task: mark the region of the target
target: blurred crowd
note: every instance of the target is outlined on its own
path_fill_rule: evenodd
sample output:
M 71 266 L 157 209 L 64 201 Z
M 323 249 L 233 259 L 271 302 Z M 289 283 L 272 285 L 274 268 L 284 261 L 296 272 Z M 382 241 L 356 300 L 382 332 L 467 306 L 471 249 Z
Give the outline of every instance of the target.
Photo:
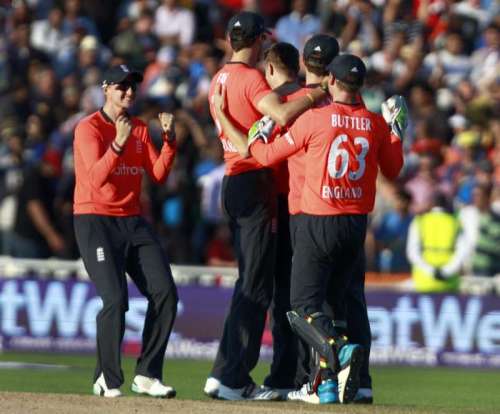
M 156 227 L 173 263 L 232 265 L 236 262 L 230 246 L 230 235 L 220 209 L 220 187 L 224 169 L 221 150 L 208 110 L 207 94 L 211 77 L 229 56 L 224 39 L 226 23 L 231 15 L 244 8 L 260 12 L 272 30 L 271 41 L 286 41 L 301 49 L 312 33 L 330 33 L 339 40 L 342 50 L 362 56 L 369 70 L 362 99 L 371 110 L 379 112 L 382 101 L 396 93 L 406 96 L 412 118 L 404 143 L 406 157 L 404 171 L 395 185 L 380 180 L 375 211 L 372 215 L 366 246 L 369 271 L 410 272 L 407 237 L 413 219 L 439 206 L 455 219 L 461 236 L 460 272 L 488 275 L 499 273 L 500 257 L 500 2 L 496 0 L 161 0 L 0 0 L 0 253 L 20 257 L 78 258 L 72 227 L 73 160 L 72 145 L 74 127 L 79 120 L 102 106 L 101 74 L 108 65 L 126 63 L 145 72 L 134 112 L 149 124 L 154 141 L 161 143 L 160 129 L 155 117 L 160 110 L 175 113 L 178 150 L 175 165 L 166 183 L 160 187 L 144 182 L 143 203 L 144 213 Z

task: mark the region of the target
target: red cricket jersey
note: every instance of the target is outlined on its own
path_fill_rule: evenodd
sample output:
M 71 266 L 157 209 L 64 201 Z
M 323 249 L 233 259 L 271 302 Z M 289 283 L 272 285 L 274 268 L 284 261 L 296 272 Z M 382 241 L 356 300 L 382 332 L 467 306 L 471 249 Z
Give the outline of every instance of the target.
M 293 157 L 297 156 L 297 154 L 273 166 L 273 171 L 276 183 L 276 189 L 278 194 L 287 195 L 289 201 L 290 193 L 292 176 L 289 168 L 289 164 Z M 300 88 L 295 91 L 287 95 L 282 95 L 281 98 L 283 102 L 288 102 L 300 97 L 305 96 L 308 91 L 308 88 Z M 289 128 L 280 128 L 278 125 L 273 132 L 273 133 L 273 138 L 278 136 L 274 134 L 279 134 L 283 135 Z
M 81 120 L 76 127 L 73 149 L 74 153 L 75 175 L 74 214 L 95 214 L 115 216 L 126 216 L 137 215 L 141 212 L 139 199 L 141 190 L 142 175 L 145 170 L 154 182 L 161 182 L 166 178 L 173 162 L 175 151 L 175 143 L 169 144 L 164 144 L 159 155 L 151 140 L 145 123 L 136 118 L 132 117 L 132 130 L 129 138 L 122 153 L 118 155 L 110 146 L 116 135 L 115 125 L 103 112 L 98 111 Z
M 278 194 L 284 194 L 288 196 L 288 208 L 290 214 L 296 214 L 300 213 L 300 202 L 302 189 L 304 181 L 305 160 L 304 159 L 305 150 L 302 149 L 285 160 L 273 166 L 273 171 L 276 182 L 276 187 Z M 305 86 L 288 95 L 281 96 L 282 100 L 286 102 L 292 101 L 306 95 L 314 86 Z M 330 97 L 315 104 L 315 107 L 323 106 L 331 102 Z M 277 127 L 273 134 L 279 134 L 281 128 Z M 288 127 L 282 129 L 282 136 L 288 129 Z
M 282 138 L 267 145 L 259 140 L 251 146 L 251 154 L 263 165 L 271 165 L 284 159 L 300 150 L 305 148 L 305 179 L 301 195 L 300 211 L 307 214 L 316 215 L 365 214 L 372 211 L 375 197 L 377 172 L 379 167 L 384 175 L 390 179 L 398 176 L 403 164 L 402 142 L 396 137 L 391 135 L 390 130 L 382 116 L 369 111 L 362 104 L 348 105 L 335 102 L 320 108 L 314 108 L 301 115 Z
M 305 180 L 305 149 L 302 148 L 287 159 L 288 173 L 288 205 L 289 213 L 293 215 L 301 213 L 300 207 L 303 188 Z M 286 97 L 286 101 L 295 99 L 306 95 L 313 87 L 306 86 Z M 325 100 L 316 104 L 315 107 L 320 107 L 330 103 L 331 99 L 326 97 Z
M 224 158 L 226 165 L 226 175 L 236 175 L 247 171 L 264 168 L 253 157 L 242 158 L 235 147 L 225 135 L 219 123 L 216 118 L 213 106 L 213 96 L 215 92 L 215 88 L 217 84 L 224 84 L 226 88 L 227 104 L 227 115 L 233 125 L 246 135 L 252 124 L 263 116 L 256 108 L 259 101 L 271 91 L 262 73 L 256 69 L 239 62 L 229 62 L 222 67 L 213 78 L 211 82 L 209 94 L 209 101 L 211 114 L 217 127 L 218 133 L 224 149 Z

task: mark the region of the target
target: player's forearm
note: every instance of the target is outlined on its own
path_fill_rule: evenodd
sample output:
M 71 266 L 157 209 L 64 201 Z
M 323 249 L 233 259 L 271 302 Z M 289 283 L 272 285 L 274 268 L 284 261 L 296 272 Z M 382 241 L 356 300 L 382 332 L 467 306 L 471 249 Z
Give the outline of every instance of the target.
M 299 150 L 296 146 L 291 144 L 284 138 L 277 136 L 273 142 L 269 144 L 265 144 L 259 140 L 255 141 L 249 148 L 249 152 L 262 166 L 272 166 L 284 160 L 289 156 Z
M 148 147 L 147 158 L 145 165 L 146 170 L 150 178 L 157 184 L 164 182 L 168 175 L 172 167 L 175 158 L 176 148 L 175 141 L 171 143 L 165 142 L 159 155 L 159 157 L 151 143 Z
M 87 157 L 84 161 L 85 165 L 90 165 L 88 172 L 89 179 L 91 184 L 95 189 L 99 189 L 104 186 L 107 182 L 110 175 L 117 166 L 120 155 L 114 152 L 111 147 L 104 153 L 103 157 L 95 159 L 94 157 Z
M 387 179 L 392 180 L 397 178 L 404 164 L 404 159 L 403 154 L 402 143 L 400 139 L 395 135 L 391 135 L 391 140 L 390 144 L 385 146 L 382 151 L 380 159 L 380 169 L 382 173 Z
M 108 178 L 116 167 L 120 158 L 120 153 L 116 151 L 115 147 L 111 146 L 104 148 L 99 138 L 94 131 L 87 129 L 77 127 L 75 132 L 74 149 L 74 153 L 80 157 L 87 172 L 90 184 L 94 189 L 98 190 L 104 186 L 107 182 Z
M 237 150 L 241 157 L 245 158 L 249 156 L 247 141 L 247 136 L 242 133 L 239 129 L 235 127 L 223 111 L 216 109 L 216 115 L 219 122 L 222 130 L 224 134 L 234 146 Z
M 281 102 L 279 96 L 273 92 L 261 100 L 258 105 L 258 108 L 260 112 L 271 117 L 281 126 L 285 126 L 305 111 L 313 106 L 315 102 L 325 97 L 325 92 L 319 88 L 315 88 L 305 96 L 293 100 L 285 103 Z

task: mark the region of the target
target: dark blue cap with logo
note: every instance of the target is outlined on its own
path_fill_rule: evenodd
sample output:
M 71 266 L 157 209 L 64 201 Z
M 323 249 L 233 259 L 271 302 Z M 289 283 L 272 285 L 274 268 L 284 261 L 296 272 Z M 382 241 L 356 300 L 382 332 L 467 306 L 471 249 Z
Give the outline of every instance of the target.
M 339 53 L 339 45 L 337 40 L 332 36 L 324 34 L 320 34 L 312 36 L 306 43 L 304 47 L 303 54 L 304 62 L 312 58 L 317 59 L 321 63 L 325 65 L 329 64 Z
M 142 73 L 136 70 L 130 68 L 124 64 L 112 66 L 104 73 L 103 78 L 103 84 L 117 84 L 122 82 L 127 81 L 135 83 L 141 83 L 143 79 Z
M 249 39 L 254 38 L 264 33 L 271 33 L 265 26 L 263 17 L 256 13 L 251 12 L 247 11 L 243 11 L 233 16 L 230 20 L 227 27 L 227 32 L 230 37 L 235 34 L 238 33 L 241 38 L 245 39 Z
M 327 69 L 336 79 L 347 84 L 355 86 L 362 86 L 366 75 L 366 67 L 363 61 L 357 56 L 349 54 L 344 54 L 336 57 L 332 61 L 328 66 Z

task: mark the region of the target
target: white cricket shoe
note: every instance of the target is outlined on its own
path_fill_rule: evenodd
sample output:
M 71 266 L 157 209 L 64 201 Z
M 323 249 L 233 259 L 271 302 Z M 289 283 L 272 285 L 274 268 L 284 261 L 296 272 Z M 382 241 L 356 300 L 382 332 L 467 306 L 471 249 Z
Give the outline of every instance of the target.
M 94 395 L 110 398 L 113 398 L 120 397 L 122 394 L 119 388 L 108 388 L 104 378 L 104 376 L 102 372 L 101 374 L 93 385 L 93 391 Z
M 353 401 L 359 388 L 359 373 L 363 360 L 363 348 L 357 344 L 346 344 L 340 349 L 338 358 L 340 365 L 340 370 L 338 374 L 338 387 L 339 399 L 341 403 L 345 404 Z
M 256 401 L 277 401 L 281 400 L 280 394 L 271 388 L 262 386 L 258 387 L 254 384 L 250 384 L 244 387 L 240 388 L 231 388 L 224 385 L 220 382 L 217 398 L 224 400 L 235 401 L 247 400 Z
M 219 380 L 213 377 L 208 377 L 207 379 L 203 390 L 205 394 L 211 398 L 217 398 L 218 394 L 219 388 L 221 384 Z
M 164 398 L 172 398 L 176 396 L 176 392 L 174 388 L 170 386 L 164 385 L 159 379 L 153 378 L 148 377 L 140 375 L 135 375 L 131 388 L 132 391 L 139 394 L 146 394 L 153 397 Z
M 309 388 L 307 384 L 305 384 L 298 390 L 292 391 L 287 394 L 287 401 L 299 401 L 308 403 L 313 404 L 319 404 L 320 402 L 318 395 L 315 393 L 309 393 Z
M 286 401 L 289 393 L 295 391 L 295 388 L 273 388 L 266 386 L 261 386 L 264 388 L 268 388 L 273 390 L 279 394 L 281 398 L 281 400 Z

